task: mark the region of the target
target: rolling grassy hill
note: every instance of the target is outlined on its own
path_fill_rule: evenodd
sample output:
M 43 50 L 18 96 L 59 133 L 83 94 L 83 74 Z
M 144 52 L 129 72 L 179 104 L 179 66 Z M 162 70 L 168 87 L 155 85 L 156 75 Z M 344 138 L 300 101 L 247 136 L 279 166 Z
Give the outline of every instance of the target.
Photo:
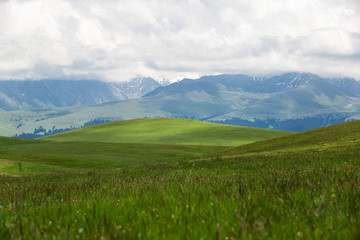
M 354 122 L 345 123 L 327 127 L 312 130 L 287 136 L 280 137 L 276 139 L 266 140 L 232 148 L 223 152 L 223 154 L 236 154 L 255 153 L 280 150 L 285 151 L 303 151 L 309 149 L 320 149 L 324 150 L 330 148 L 337 148 L 349 146 L 356 146 L 360 149 L 360 121 L 352 121 Z
M 128 143 L 176 144 L 187 145 L 203 145 L 226 146 L 235 146 L 253 142 L 265 139 L 277 137 L 291 134 L 291 132 L 244 127 L 204 122 L 186 119 L 179 119 L 160 118 L 156 119 L 143 119 L 129 120 L 100 124 L 83 128 L 42 138 L 42 140 L 60 141 L 97 142 Z
M 259 129 L 210 123 L 184 119 L 139 119 L 133 120 L 114 122 L 96 125 L 35 140 L 4 138 L 0 138 L 0 173 L 17 174 L 26 174 L 77 169 L 85 169 L 116 168 L 128 166 L 137 166 L 143 164 L 153 164 L 176 161 L 222 150 L 229 146 L 235 146 L 269 138 L 291 134 L 291 132 Z M 19 161 L 23 170 L 19 171 Z
M 75 131 L 68 136 L 71 141 L 55 140 L 28 140 L 0 138 L 0 170 L 19 167 L 11 159 L 29 158 L 25 163 L 34 169 L 40 166 L 46 174 L 19 176 L 0 175 L 0 238 L 9 239 L 201 239 L 360 239 L 360 121 L 270 139 L 235 147 L 137 143 L 119 143 L 88 141 L 80 142 L 81 134 Z M 120 169 L 116 167 L 121 154 L 125 154 L 129 150 L 136 154 L 138 165 L 124 165 Z M 187 152 L 189 159 L 177 158 L 179 147 L 190 147 Z M 99 134 L 109 135 L 101 128 L 108 125 L 99 125 Z M 152 160 L 152 164 L 142 160 L 148 156 Z M 157 161 L 172 154 L 176 157 Z M 130 125 L 129 130 L 135 122 L 121 122 Z M 119 123 L 114 123 L 113 132 L 115 131 Z M 114 169 L 99 169 L 107 166 Z M 198 137 L 195 142 L 202 143 Z M 82 131 L 91 132 L 91 128 Z

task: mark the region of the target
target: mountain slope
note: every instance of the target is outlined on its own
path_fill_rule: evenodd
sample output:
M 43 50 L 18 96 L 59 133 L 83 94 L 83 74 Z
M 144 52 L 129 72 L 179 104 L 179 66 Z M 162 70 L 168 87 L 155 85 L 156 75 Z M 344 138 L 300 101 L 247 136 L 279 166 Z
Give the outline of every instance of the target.
M 99 104 L 107 102 L 138 98 L 162 85 L 151 78 L 137 78 L 126 82 L 110 83 L 101 81 L 79 80 L 51 80 L 29 81 L 0 81 L 0 111 L 26 110 L 55 108 L 56 107 L 79 106 Z
M 120 92 L 125 95 L 127 99 L 132 99 L 139 98 L 159 87 L 161 86 L 161 84 L 153 79 L 152 78 L 148 78 L 138 77 L 140 78 L 135 78 L 130 81 L 124 82 L 116 82 L 110 83 L 110 86 L 115 89 L 119 89 L 119 93 Z
M 211 99 L 211 103 L 215 105 L 219 104 L 228 106 L 216 114 L 205 119 L 212 121 L 221 121 L 233 118 L 239 118 L 251 121 L 255 118 L 264 119 L 271 118 L 284 120 L 285 119 L 312 116 L 323 113 L 336 112 L 346 112 L 359 111 L 360 107 L 359 101 L 360 97 L 360 84 L 353 79 L 325 79 L 309 73 L 290 73 L 266 79 L 262 78 L 255 78 L 244 75 L 224 75 L 203 77 L 197 80 L 185 80 L 169 86 L 157 89 L 145 95 L 153 97 L 160 96 L 164 98 L 171 96 L 173 102 L 184 99 L 191 100 L 196 103 L 201 102 L 201 98 Z

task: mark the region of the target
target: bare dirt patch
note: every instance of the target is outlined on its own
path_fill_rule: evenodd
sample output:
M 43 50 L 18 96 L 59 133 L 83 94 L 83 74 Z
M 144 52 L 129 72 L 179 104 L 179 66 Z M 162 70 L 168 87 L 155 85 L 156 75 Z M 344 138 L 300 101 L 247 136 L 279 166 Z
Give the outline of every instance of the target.
M 14 162 L 10 161 L 6 159 L 0 159 L 0 169 L 3 168 L 4 168 L 14 165 Z

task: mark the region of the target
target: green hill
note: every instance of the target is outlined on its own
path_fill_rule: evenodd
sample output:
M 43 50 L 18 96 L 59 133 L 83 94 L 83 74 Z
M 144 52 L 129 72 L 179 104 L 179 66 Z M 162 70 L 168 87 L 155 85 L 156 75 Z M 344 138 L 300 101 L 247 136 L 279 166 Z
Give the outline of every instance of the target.
M 175 128 L 164 129 L 165 123 L 173 127 L 171 119 L 149 119 L 121 122 L 89 128 L 57 136 L 60 140 L 31 140 L 0 138 L 0 174 L 0 188 L 0 239 L 196 239 L 359 239 L 360 209 L 360 122 L 353 122 L 292 135 L 275 138 L 232 148 L 222 146 L 155 144 L 166 131 L 173 134 L 167 141 L 180 142 Z M 226 134 L 219 131 L 210 138 L 201 138 L 200 133 L 209 133 L 201 128 L 186 134 L 185 126 L 174 125 L 183 130 L 188 140 L 200 144 L 212 144 L 219 138 L 233 137 L 230 130 Z M 95 142 L 112 136 L 115 140 L 120 131 L 125 135 L 146 139 L 146 134 L 153 134 L 155 143 L 133 143 Z M 193 121 L 183 120 L 186 126 L 196 125 L 207 126 Z M 236 133 L 240 140 L 247 135 Z M 28 173 L 47 173 L 34 175 Z M 104 131 L 107 127 L 113 131 Z
M 183 119 L 156 118 L 154 119 L 141 119 L 120 121 L 100 124 L 42 138 L 42 140 L 61 141 L 101 142 L 124 143 L 144 143 L 194 145 L 234 146 L 245 144 L 266 139 L 287 135 L 292 132 L 253 128 L 204 122 L 195 120 Z
M 280 131 L 259 129 L 210 123 L 184 119 L 138 119 L 133 120 L 114 122 L 96 125 L 35 140 L 7 138 L 0 138 L 0 173 L 22 174 L 37 173 L 74 169 L 105 168 L 115 168 L 145 164 L 170 163 L 176 161 L 224 150 L 229 146 L 235 146 L 273 137 L 286 135 L 291 133 Z M 19 161 L 22 165 L 22 171 L 19 171 Z
M 295 151 L 299 151 L 309 149 L 316 149 L 337 148 L 343 146 L 360 146 L 360 121 L 350 122 L 303 132 L 281 137 L 274 139 L 261 141 L 253 143 L 232 148 L 223 152 L 223 154 L 242 154 L 254 152 L 259 153 L 259 152 L 280 150 L 284 151 L 288 150 Z

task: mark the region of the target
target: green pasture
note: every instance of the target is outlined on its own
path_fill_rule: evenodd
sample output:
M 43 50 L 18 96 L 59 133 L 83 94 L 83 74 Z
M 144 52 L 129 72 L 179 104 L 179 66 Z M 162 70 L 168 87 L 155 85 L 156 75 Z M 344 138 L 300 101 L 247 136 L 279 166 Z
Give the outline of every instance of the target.
M 26 140 L 2 138 L 0 150 L 0 172 L 7 173 L 0 176 L 0 238 L 9 239 L 360 239 L 360 125 L 359 121 L 271 139 L 236 147 L 162 144 L 155 143 L 120 143 L 85 141 Z
M 291 132 L 253 128 L 229 125 L 211 123 L 186 119 L 179 119 L 159 118 L 157 119 L 145 119 L 127 120 L 95 125 L 59 134 L 49 136 L 42 138 L 43 140 L 60 141 L 102 142 L 123 143 L 147 143 L 170 144 L 193 145 L 235 146 L 262 140 L 291 134 Z
M 0 173 L 17 174 L 32 174 L 41 173 L 45 171 L 51 172 L 60 170 L 117 168 L 131 166 L 169 162 L 170 163 L 176 161 L 194 157 L 203 154 L 208 154 L 212 152 L 221 150 L 226 148 L 219 146 L 201 146 L 181 145 L 141 144 L 104 143 L 88 142 L 61 142 L 39 141 L 31 140 L 13 144 L 8 144 L 2 139 L 0 139 L 0 167 Z M 7 161 L 15 164 L 6 166 L 5 164 L 1 165 L 1 161 Z M 22 170 L 19 169 L 19 163 L 22 163 Z

